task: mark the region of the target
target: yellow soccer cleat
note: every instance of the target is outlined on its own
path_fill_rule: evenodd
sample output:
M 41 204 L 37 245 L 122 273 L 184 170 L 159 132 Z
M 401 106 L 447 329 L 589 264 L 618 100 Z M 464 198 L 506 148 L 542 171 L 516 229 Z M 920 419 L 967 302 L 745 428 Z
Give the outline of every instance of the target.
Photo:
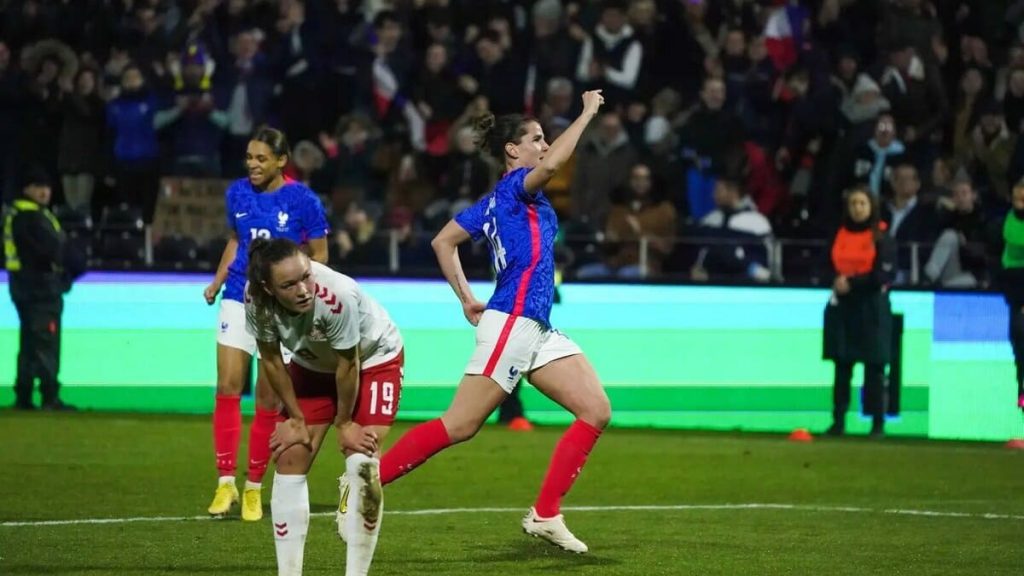
M 261 488 L 250 488 L 248 487 L 243 490 L 241 516 L 243 521 L 258 521 L 262 519 L 263 515 L 261 492 Z
M 237 488 L 233 482 L 219 484 L 213 500 L 208 509 L 209 514 L 215 516 L 222 516 L 228 512 L 233 504 L 239 501 L 239 494 Z

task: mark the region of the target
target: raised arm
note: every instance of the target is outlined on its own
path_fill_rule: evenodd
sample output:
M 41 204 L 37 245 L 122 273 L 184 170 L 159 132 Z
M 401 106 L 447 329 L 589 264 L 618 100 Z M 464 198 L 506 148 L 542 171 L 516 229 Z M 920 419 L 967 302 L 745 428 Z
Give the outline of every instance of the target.
M 476 300 L 465 276 L 458 253 L 458 245 L 471 238 L 470 234 L 454 220 L 450 220 L 431 242 L 443 274 L 455 293 L 463 307 L 467 319 L 472 325 L 476 326 L 484 309 L 484 304 Z
M 583 110 L 580 115 L 551 145 L 538 166 L 527 174 L 524 181 L 524 187 L 529 193 L 542 189 L 572 155 L 584 130 L 597 113 L 604 100 L 600 90 L 586 91 L 582 96 L 583 104 Z

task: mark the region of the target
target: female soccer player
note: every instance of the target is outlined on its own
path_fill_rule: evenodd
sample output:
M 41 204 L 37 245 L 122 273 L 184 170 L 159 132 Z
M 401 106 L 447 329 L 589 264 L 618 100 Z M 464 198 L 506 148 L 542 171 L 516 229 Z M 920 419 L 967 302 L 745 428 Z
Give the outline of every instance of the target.
M 585 553 L 589 548 L 568 530 L 560 513 L 560 500 L 570 489 L 610 417 L 610 403 L 594 370 L 576 343 L 550 326 L 549 317 L 554 291 L 554 244 L 558 218 L 541 190 L 573 152 L 582 133 L 604 101 L 599 90 L 583 93 L 583 113 L 549 146 L 537 121 L 517 115 L 504 116 L 496 121 L 491 114 L 478 119 L 479 142 L 487 144 L 491 152 L 505 161 L 506 173 L 489 194 L 451 220 L 432 242 L 443 272 L 461 303 L 466 318 L 476 329 L 477 346 L 449 408 L 442 417 L 410 429 L 385 455 L 380 469 L 384 485 L 409 472 L 441 449 L 470 439 L 523 375 L 538 389 L 571 412 L 577 418 L 557 444 L 536 502 L 521 522 L 524 531 L 572 552 Z M 457 246 L 465 240 L 487 237 L 497 276 L 496 291 L 486 306 L 474 297 L 458 259 Z
M 1000 230 L 1003 247 L 1001 255 L 1001 268 L 998 280 L 1008 306 L 1009 324 L 1008 333 L 1015 361 L 1017 386 L 1017 407 L 1024 411 L 1024 179 L 1014 184 L 1011 197 L 1011 210 L 1007 213 Z
M 308 245 L 312 258 L 320 262 L 327 261 L 327 224 L 323 206 L 315 194 L 304 185 L 286 180 L 282 174 L 290 155 L 287 139 L 281 131 L 261 127 L 248 143 L 246 158 L 248 177 L 233 182 L 226 192 L 226 212 L 230 235 L 214 279 L 203 293 L 208 304 L 213 304 L 222 286 L 226 285 L 221 301 L 217 337 L 217 390 L 213 421 L 214 444 L 219 482 L 208 511 L 212 515 L 224 515 L 239 498 L 235 482 L 236 460 L 241 429 L 240 396 L 257 346 L 253 337 L 246 332 L 243 303 L 248 243 L 257 238 L 283 237 Z M 250 429 L 248 475 L 242 499 L 242 520 L 256 521 L 262 518 L 261 484 L 270 456 L 269 439 L 273 431 L 278 408 L 278 402 L 258 367 L 256 394 L 256 414 Z
M 256 239 L 250 249 L 245 309 L 247 328 L 257 341 L 267 381 L 283 401 L 288 420 L 279 425 L 272 441 L 276 463 L 271 509 L 273 519 L 279 575 L 300 575 L 310 510 L 306 475 L 332 422 L 338 429 L 338 444 L 346 456 L 346 473 L 350 488 L 348 507 L 359 514 L 348 513 L 345 537 L 347 544 L 346 576 L 364 576 L 369 569 L 379 532 L 383 503 L 377 449 L 395 419 L 400 397 L 404 357 L 401 335 L 385 310 L 350 278 L 308 259 L 291 240 L 281 239 Z M 280 352 L 282 344 L 295 355 L 286 367 Z

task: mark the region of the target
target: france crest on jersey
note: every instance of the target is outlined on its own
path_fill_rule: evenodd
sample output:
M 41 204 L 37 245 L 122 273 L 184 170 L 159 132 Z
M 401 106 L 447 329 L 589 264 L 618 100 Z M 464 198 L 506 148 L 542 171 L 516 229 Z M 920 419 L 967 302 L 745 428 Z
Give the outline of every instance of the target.
M 557 215 L 542 191 L 531 193 L 525 190 L 524 180 L 530 169 L 520 168 L 505 175 L 496 185 L 493 191 L 455 217 L 455 221 L 476 240 L 487 238 L 497 281 L 495 291 L 486 307 L 512 315 L 528 317 L 548 327 L 554 292 L 554 243 L 558 230 Z
M 226 192 L 225 199 L 227 224 L 236 234 L 238 241 L 238 249 L 234 260 L 229 267 L 223 298 L 242 302 L 250 241 L 256 238 L 287 238 L 299 244 L 327 236 L 328 228 L 324 208 L 316 194 L 303 184 L 290 181 L 274 192 L 262 192 L 252 186 L 247 177 L 233 182 Z

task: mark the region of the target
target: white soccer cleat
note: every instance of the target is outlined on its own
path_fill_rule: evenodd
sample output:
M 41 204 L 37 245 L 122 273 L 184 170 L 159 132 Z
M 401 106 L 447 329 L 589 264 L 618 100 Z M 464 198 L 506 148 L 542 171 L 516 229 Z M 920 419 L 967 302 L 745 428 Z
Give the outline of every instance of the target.
M 526 534 L 543 539 L 567 551 L 582 554 L 588 552 L 588 546 L 573 535 L 568 529 L 565 524 L 562 513 L 550 519 L 541 519 L 532 506 L 522 521 L 523 530 Z
M 338 479 L 339 483 L 339 490 L 340 496 L 339 505 L 336 514 L 336 520 L 337 534 L 342 540 L 347 542 L 345 531 L 345 527 L 348 504 L 347 502 L 349 494 L 349 481 L 347 475 L 343 473 Z

